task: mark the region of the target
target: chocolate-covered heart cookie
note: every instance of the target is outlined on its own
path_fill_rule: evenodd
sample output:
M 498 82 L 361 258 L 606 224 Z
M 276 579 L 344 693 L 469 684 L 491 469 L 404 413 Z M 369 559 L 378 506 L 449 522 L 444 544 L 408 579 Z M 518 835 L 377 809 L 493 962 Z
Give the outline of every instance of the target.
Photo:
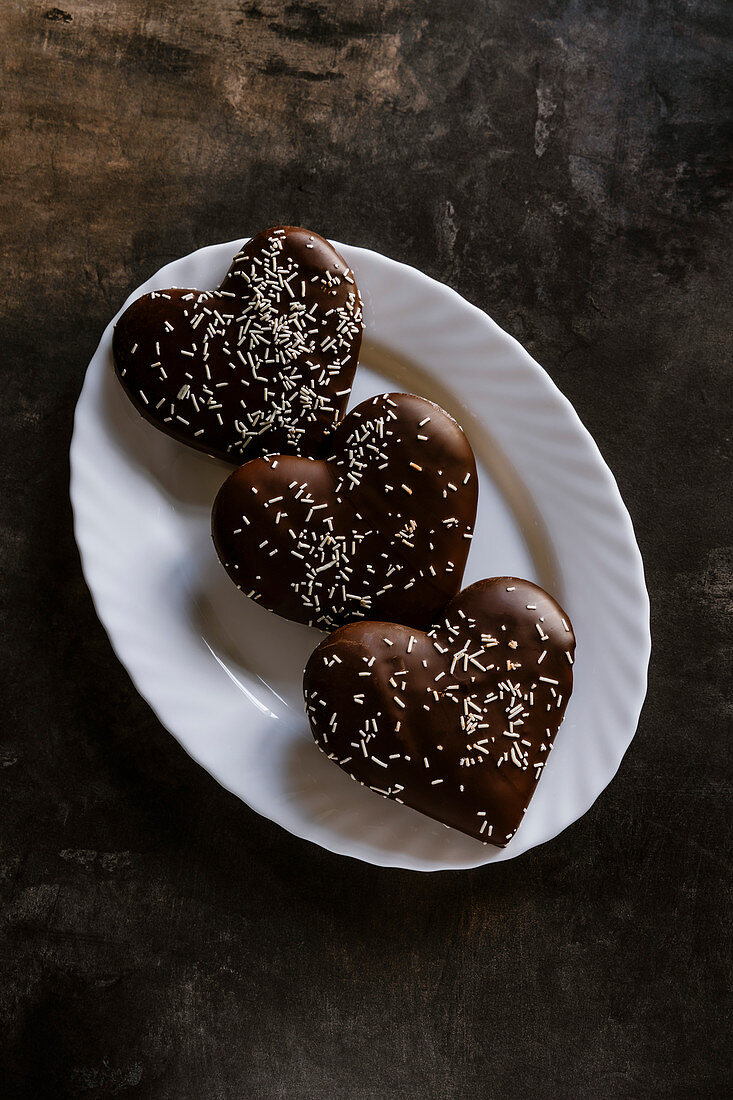
M 570 621 L 560 606 L 541 588 L 525 580 L 503 577 L 476 582 L 453 599 L 428 634 L 392 623 L 368 621 L 342 627 L 322 642 L 309 659 L 304 678 L 306 709 L 317 745 L 352 777 L 380 794 L 415 809 L 484 842 L 504 847 L 518 828 L 541 775 L 572 690 L 575 640 Z
M 327 630 L 356 619 L 380 618 L 426 627 L 460 587 L 476 514 L 478 486 L 475 462 L 469 442 L 458 423 L 436 404 L 412 395 L 392 393 L 369 399 L 350 412 L 333 434 L 331 455 L 324 461 L 281 455 L 250 461 L 226 480 L 215 501 L 211 527 L 217 552 L 232 579 L 248 596 L 282 616 Z
M 307 454 L 323 453 L 328 434 L 346 408 L 358 357 L 363 329 L 361 303 L 352 273 L 339 253 L 322 237 L 305 229 L 285 226 L 268 229 L 252 239 L 237 255 L 218 290 L 169 289 L 144 295 L 129 306 L 116 324 L 113 340 L 114 364 L 122 385 L 140 413 L 174 438 L 209 454 L 237 464 L 264 453 L 286 451 Z

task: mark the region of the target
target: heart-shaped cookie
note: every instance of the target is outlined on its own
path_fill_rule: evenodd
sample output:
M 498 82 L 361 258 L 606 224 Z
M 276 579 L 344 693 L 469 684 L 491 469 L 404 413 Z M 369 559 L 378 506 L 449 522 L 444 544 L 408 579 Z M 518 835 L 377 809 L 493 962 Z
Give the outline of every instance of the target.
M 329 432 L 345 410 L 357 363 L 363 328 L 361 303 L 352 273 L 339 253 L 321 236 L 298 227 L 275 227 L 262 232 L 240 250 L 218 290 L 205 292 L 176 288 L 147 294 L 133 302 L 116 323 L 113 340 L 114 362 L 119 379 L 136 408 L 149 421 L 178 440 L 214 456 L 237 464 L 267 452 L 323 453 Z
M 304 679 L 306 709 L 317 745 L 354 779 L 382 795 L 413 808 L 486 843 L 504 847 L 517 830 L 542 773 L 572 690 L 575 638 L 567 614 L 544 590 L 525 580 L 503 577 L 476 582 L 453 599 L 428 634 L 386 621 L 354 623 L 337 630 L 319 645 L 307 663 Z
M 412 395 L 392 393 L 369 399 L 350 412 L 333 433 L 331 454 L 325 461 L 281 455 L 251 461 L 227 478 L 216 499 L 212 517 L 212 534 L 220 559 L 240 590 L 267 608 L 287 618 L 329 630 L 356 619 L 379 618 L 425 627 L 459 590 L 475 519 L 478 491 L 475 461 L 469 442 L 458 423 L 436 404 Z

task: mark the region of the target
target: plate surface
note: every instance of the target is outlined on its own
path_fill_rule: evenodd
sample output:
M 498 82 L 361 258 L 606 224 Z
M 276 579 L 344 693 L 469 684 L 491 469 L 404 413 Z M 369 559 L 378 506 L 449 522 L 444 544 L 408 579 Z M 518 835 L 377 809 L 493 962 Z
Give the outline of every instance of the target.
M 475 450 L 480 472 L 479 513 L 464 583 L 493 575 L 521 575 L 546 587 L 570 613 L 578 640 L 574 692 L 543 776 L 520 829 L 505 850 L 484 845 L 358 786 L 315 749 L 304 713 L 301 684 L 304 662 L 323 634 L 273 616 L 238 593 L 217 560 L 209 534 L 211 503 L 230 468 L 171 440 L 138 416 L 113 375 L 111 352 L 112 320 L 89 366 L 77 407 L 71 451 L 71 493 L 77 542 L 96 609 L 116 651 L 142 695 L 182 746 L 225 787 L 281 826 L 332 851 L 380 865 L 425 870 L 458 869 L 511 858 L 555 836 L 587 810 L 612 778 L 633 736 L 644 698 L 650 648 L 648 595 L 631 521 L 612 475 L 570 404 L 526 351 L 487 316 L 448 288 L 414 269 L 367 250 L 336 244 L 355 272 L 365 306 L 366 336 L 350 405 L 389 389 L 409 390 L 439 402 L 461 422 Z M 241 241 L 207 247 L 164 267 L 129 297 L 173 285 L 209 290 L 218 285 Z

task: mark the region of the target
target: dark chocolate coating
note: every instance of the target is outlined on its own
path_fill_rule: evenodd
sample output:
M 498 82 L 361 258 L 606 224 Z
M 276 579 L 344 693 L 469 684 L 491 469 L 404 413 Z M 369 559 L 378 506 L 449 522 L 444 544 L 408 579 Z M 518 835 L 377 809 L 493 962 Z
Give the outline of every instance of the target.
M 454 598 L 428 634 L 389 622 L 360 622 L 343 627 L 324 640 L 309 658 L 304 677 L 306 709 L 317 745 L 356 781 L 486 843 L 504 847 L 517 830 L 539 780 L 572 691 L 575 639 L 569 618 L 551 596 L 529 581 L 503 577 L 476 582 Z
M 356 619 L 379 618 L 426 627 L 460 588 L 476 514 L 478 490 L 475 461 L 470 444 L 458 423 L 436 404 L 411 394 L 386 394 L 364 401 L 343 420 L 332 437 L 332 453 L 326 461 L 280 455 L 251 461 L 227 478 L 213 506 L 212 531 L 217 552 L 232 579 L 248 596 L 282 616 L 329 630 Z
M 328 447 L 328 435 L 345 410 L 355 372 L 363 329 L 361 302 L 352 274 L 341 255 L 321 236 L 299 227 L 274 227 L 259 234 L 239 251 L 218 291 L 173 289 L 146 294 L 131 304 L 116 323 L 113 339 L 114 367 L 123 386 L 138 411 L 153 424 L 180 441 L 216 457 L 237 464 L 262 454 L 282 451 L 314 455 Z

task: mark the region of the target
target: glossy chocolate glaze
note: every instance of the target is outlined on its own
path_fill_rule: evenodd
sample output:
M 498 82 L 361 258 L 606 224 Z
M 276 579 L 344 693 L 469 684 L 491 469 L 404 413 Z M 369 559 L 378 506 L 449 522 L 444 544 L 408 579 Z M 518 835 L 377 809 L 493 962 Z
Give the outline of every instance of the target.
M 392 393 L 369 399 L 350 412 L 333 434 L 331 455 L 325 461 L 281 455 L 248 462 L 226 480 L 215 501 L 211 527 L 217 552 L 232 579 L 248 596 L 284 617 L 328 629 L 356 619 L 379 618 L 425 627 L 459 590 L 476 515 L 478 488 L 475 461 L 469 442 L 457 422 L 434 403 L 412 395 Z
M 352 273 L 339 253 L 322 237 L 303 228 L 273 227 L 257 235 L 237 254 L 219 290 L 205 292 L 177 288 L 145 294 L 126 309 L 116 324 L 113 340 L 114 365 L 122 385 L 140 413 L 159 428 L 180 441 L 216 457 L 237 464 L 265 453 L 283 451 L 311 455 L 323 453 L 329 434 L 346 407 L 357 363 L 363 328 L 361 304 Z
M 539 780 L 572 691 L 575 638 L 567 614 L 544 590 L 527 581 L 503 576 L 475 583 L 454 598 L 428 634 L 389 622 L 361 622 L 342 627 L 322 642 L 309 659 L 304 678 L 306 709 L 317 745 L 356 781 L 486 843 L 504 847 L 517 830 Z

